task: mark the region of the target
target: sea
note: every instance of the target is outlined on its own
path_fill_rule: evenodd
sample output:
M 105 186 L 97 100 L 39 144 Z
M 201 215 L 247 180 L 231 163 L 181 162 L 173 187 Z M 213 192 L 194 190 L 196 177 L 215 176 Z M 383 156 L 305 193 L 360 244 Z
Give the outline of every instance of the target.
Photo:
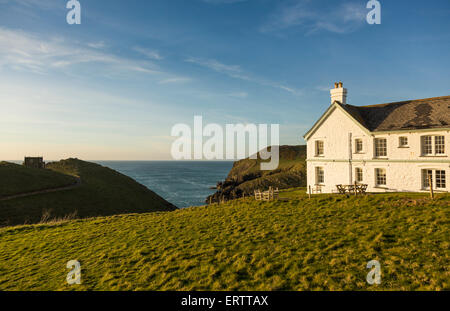
M 211 187 L 215 187 L 217 183 L 225 179 L 232 167 L 234 162 L 230 161 L 92 161 L 103 166 L 108 167 L 132 178 L 138 182 L 144 185 L 165 199 L 179 208 L 186 208 L 192 206 L 196 206 L 205 205 L 205 201 L 207 197 L 215 192 Z

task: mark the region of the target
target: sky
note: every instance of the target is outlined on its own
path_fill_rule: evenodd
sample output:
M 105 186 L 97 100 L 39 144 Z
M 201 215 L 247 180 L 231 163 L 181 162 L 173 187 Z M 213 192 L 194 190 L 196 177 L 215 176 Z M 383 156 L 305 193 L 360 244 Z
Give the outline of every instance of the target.
M 178 123 L 192 124 L 195 115 L 203 116 L 203 122 L 224 125 L 230 123 L 280 124 L 280 143 L 292 145 L 304 144 L 303 136 L 330 105 L 330 90 L 336 81 L 343 81 L 348 91 L 348 104 L 367 105 L 413 99 L 450 95 L 450 1 L 381 0 L 381 25 L 369 25 L 366 20 L 367 0 L 129 0 L 81 0 L 81 25 L 68 25 L 66 0 L 0 0 L 0 160 L 18 160 L 26 156 L 42 155 L 51 160 L 73 157 L 90 160 L 171 160 L 171 128 Z

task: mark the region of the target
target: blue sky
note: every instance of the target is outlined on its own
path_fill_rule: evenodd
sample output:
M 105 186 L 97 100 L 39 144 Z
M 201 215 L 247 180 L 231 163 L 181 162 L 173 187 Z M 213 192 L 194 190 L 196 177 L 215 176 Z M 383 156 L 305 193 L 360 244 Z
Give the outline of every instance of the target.
M 349 92 L 348 104 L 365 105 L 412 99 L 449 95 L 450 75 L 450 4 L 448 0 L 420 1 L 380 0 L 382 7 L 382 25 L 369 25 L 366 21 L 366 0 L 331 1 L 325 0 L 195 0 L 108 1 L 80 0 L 82 8 L 82 25 L 67 25 L 66 20 L 66 0 L 0 0 L 0 159 L 20 159 L 25 155 L 43 155 L 48 159 L 75 157 L 91 160 L 155 160 L 170 159 L 171 127 L 177 123 L 192 123 L 194 115 L 202 115 L 205 123 L 279 123 L 281 144 L 301 144 L 303 135 L 330 105 L 329 90 L 335 81 L 343 81 Z

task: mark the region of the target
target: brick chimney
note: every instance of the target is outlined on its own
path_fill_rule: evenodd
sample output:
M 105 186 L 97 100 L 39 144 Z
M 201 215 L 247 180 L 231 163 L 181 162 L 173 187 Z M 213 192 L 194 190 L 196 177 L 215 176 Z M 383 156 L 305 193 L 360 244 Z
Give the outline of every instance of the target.
M 338 82 L 336 83 L 335 84 L 335 88 L 330 90 L 331 98 L 331 104 L 332 104 L 336 101 L 340 102 L 342 104 L 346 104 L 347 98 L 347 89 L 345 88 L 343 88 L 343 84 L 342 82 Z

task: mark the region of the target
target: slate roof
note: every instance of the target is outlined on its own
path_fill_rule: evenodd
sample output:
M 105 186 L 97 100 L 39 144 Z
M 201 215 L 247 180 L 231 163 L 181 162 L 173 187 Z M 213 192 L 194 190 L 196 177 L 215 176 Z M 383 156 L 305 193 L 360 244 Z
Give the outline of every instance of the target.
M 436 128 L 450 128 L 450 96 L 439 97 L 390 103 L 378 105 L 366 106 L 354 106 L 345 104 L 337 103 L 362 125 L 372 132 L 403 130 L 410 130 Z

